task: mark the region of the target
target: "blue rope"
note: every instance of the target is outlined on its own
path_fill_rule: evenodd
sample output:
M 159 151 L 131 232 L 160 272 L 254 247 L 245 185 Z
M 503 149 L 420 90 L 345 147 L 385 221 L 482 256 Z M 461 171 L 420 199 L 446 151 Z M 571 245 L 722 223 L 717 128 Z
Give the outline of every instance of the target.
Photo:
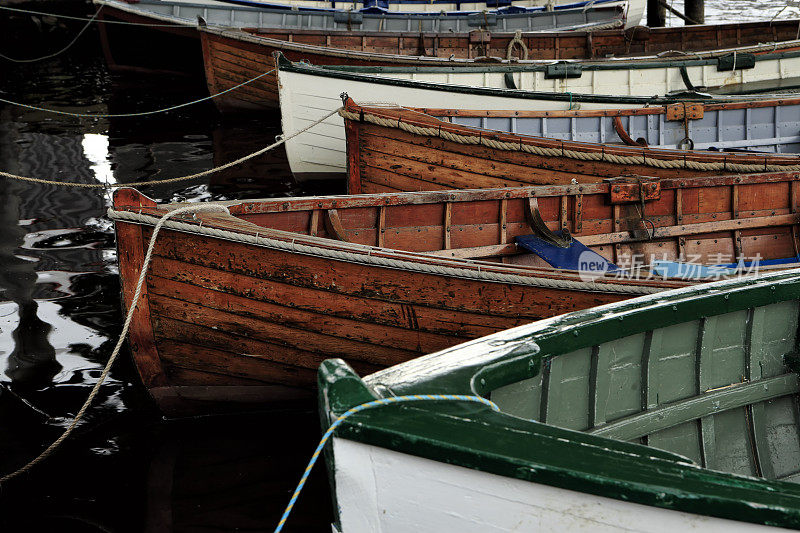
M 410 395 L 377 399 L 354 407 L 344 413 L 335 420 L 324 434 L 312 456 L 274 532 L 279 533 L 285 524 L 299 495 L 303 488 L 312 469 L 325 445 L 335 430 L 344 420 L 352 415 L 369 408 L 396 403 L 419 401 L 433 401 L 437 400 L 454 401 L 464 401 L 482 403 L 499 412 L 497 405 L 487 399 L 472 395 Z
M 64 111 L 49 109 L 11 101 L 0 98 L 0 102 L 39 111 L 76 117 L 103 118 L 118 118 L 142 116 L 154 114 L 173 110 L 209 100 L 236 89 L 259 79 L 275 71 L 277 69 L 272 69 L 253 78 L 243 82 L 230 88 L 210 96 L 166 108 L 150 111 L 134 113 L 120 114 L 91 114 L 73 113 Z

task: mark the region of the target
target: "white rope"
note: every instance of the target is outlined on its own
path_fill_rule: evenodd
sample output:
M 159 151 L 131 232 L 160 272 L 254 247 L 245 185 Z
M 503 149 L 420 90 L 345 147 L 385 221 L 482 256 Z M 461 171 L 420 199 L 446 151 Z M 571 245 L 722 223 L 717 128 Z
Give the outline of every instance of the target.
M 52 58 L 57 56 L 64 52 L 74 45 L 80 37 L 89 27 L 100 13 L 104 6 L 102 4 L 95 13 L 73 39 L 70 43 L 60 50 L 54 53 L 37 58 L 25 59 L 16 59 L 0 53 L 0 57 L 12 62 L 19 63 L 28 63 L 37 62 L 46 59 Z
M 250 234 L 233 232 L 216 228 L 174 221 L 167 221 L 163 225 L 171 230 L 202 235 L 234 242 L 239 242 L 277 250 L 321 257 L 347 262 L 374 265 L 387 268 L 468 279 L 565 290 L 576 290 L 630 294 L 650 294 L 666 290 L 666 288 L 599 282 L 590 282 L 502 273 L 480 270 L 480 264 L 475 262 L 476 270 L 464 268 L 463 264 L 471 264 L 466 260 L 454 260 L 444 257 L 436 257 L 442 264 L 437 265 L 412 261 L 413 256 L 409 253 L 409 259 L 396 259 L 371 255 L 371 247 L 353 243 L 346 243 L 353 251 L 337 250 L 293 242 L 291 233 L 274 230 L 274 234 L 285 234 L 285 240 Z M 111 219 L 149 225 L 154 224 L 158 217 L 133 212 L 109 209 L 107 213 Z M 310 241 L 325 241 L 328 239 L 308 237 Z M 429 260 L 434 256 L 424 256 Z
M 211 169 L 187 176 L 142 182 L 108 184 L 102 183 L 87 183 L 65 182 L 20 176 L 0 171 L 0 177 L 36 183 L 69 187 L 90 188 L 101 188 L 105 189 L 114 188 L 158 185 L 194 179 L 206 176 L 226 169 L 263 154 L 312 128 L 338 112 L 339 107 L 316 121 L 286 137 L 280 135 L 276 142 L 264 148 L 238 159 Z
M 62 435 L 39 455 L 21 468 L 0 478 L 0 484 L 5 482 L 27 471 L 51 455 L 72 432 L 82 418 L 95 397 L 99 391 L 102 384 L 108 375 L 126 337 L 139 299 L 149 266 L 157 235 L 169 218 L 189 212 L 213 211 L 229 213 L 228 209 L 224 206 L 219 204 L 208 203 L 188 206 L 177 209 L 162 216 L 155 225 L 145 257 L 133 297 L 129 303 L 129 309 L 121 332 L 117 342 L 97 382 L 92 389 L 87 399 Z

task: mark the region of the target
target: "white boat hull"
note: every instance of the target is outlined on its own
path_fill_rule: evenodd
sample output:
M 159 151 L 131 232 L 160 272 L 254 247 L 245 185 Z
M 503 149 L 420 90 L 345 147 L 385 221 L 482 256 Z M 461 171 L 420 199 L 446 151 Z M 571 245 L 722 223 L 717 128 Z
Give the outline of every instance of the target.
M 549 99 L 498 97 L 377 83 L 378 76 L 362 76 L 348 79 L 318 76 L 308 71 L 300 72 L 280 70 L 279 75 L 279 93 L 283 132 L 288 135 L 307 126 L 341 105 L 340 94 L 345 92 L 359 104 L 381 103 L 411 107 L 501 110 L 558 110 L 571 108 L 569 101 L 555 102 Z M 673 66 L 635 69 L 585 70 L 579 79 L 545 79 L 544 72 L 526 71 L 513 74 L 515 84 L 520 89 L 547 93 L 604 94 L 646 96 L 687 90 L 679 69 Z M 345 133 L 341 117 L 335 115 L 309 131 L 287 141 L 286 149 L 291 170 L 297 180 L 343 178 L 346 172 Z M 800 71 L 800 57 L 760 61 L 750 70 L 718 71 L 716 65 L 698 65 L 686 67 L 688 75 L 696 84 L 713 87 L 790 78 Z M 450 72 L 443 73 L 389 73 L 384 77 L 472 87 L 507 88 L 503 72 Z M 638 107 L 630 104 L 600 104 L 580 103 L 580 109 L 629 108 Z
M 417 533 L 421 532 L 452 533 L 518 532 L 528 531 L 561 533 L 571 531 L 631 531 L 655 533 L 672 533 L 682 531 L 694 531 L 730 533 L 779 530 L 775 528 L 637 504 L 510 478 L 405 454 L 340 438 L 333 438 L 332 443 L 336 501 L 342 533 Z

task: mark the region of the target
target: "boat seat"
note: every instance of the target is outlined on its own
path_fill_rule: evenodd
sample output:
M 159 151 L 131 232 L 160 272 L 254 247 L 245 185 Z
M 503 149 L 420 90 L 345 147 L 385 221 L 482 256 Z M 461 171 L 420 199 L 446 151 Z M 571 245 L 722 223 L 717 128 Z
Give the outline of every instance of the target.
M 535 235 L 522 235 L 515 238 L 516 245 L 539 256 L 554 268 L 571 270 L 588 271 L 600 273 L 618 270 L 617 266 L 576 239 L 571 237 L 567 242 L 566 238 L 560 245 Z M 554 231 L 553 234 L 559 238 L 570 235 L 559 231 Z

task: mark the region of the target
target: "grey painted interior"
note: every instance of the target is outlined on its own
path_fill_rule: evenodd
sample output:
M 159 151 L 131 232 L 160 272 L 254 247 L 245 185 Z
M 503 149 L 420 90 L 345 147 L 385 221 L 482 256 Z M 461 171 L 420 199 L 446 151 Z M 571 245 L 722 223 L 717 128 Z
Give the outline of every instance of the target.
M 694 149 L 747 149 L 756 151 L 778 153 L 800 153 L 800 104 L 746 109 L 729 109 L 717 111 L 706 111 L 702 119 L 689 121 L 689 136 L 694 142 Z M 526 118 L 476 118 L 454 117 L 452 123 L 506 132 L 584 142 L 623 143 L 614 128 L 612 117 L 563 118 L 559 117 Z M 651 147 L 675 148 L 685 136 L 684 121 L 668 121 L 662 115 L 654 115 L 621 117 L 622 125 L 633 139 L 644 138 Z

